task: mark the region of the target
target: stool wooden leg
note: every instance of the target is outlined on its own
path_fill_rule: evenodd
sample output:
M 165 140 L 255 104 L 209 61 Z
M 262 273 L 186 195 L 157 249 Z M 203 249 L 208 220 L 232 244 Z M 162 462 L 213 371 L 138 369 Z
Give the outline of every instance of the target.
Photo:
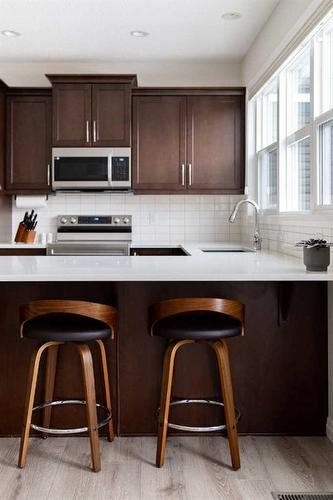
M 227 431 L 232 464 L 233 470 L 238 470 L 240 467 L 240 460 L 238 439 L 235 414 L 233 393 L 230 368 L 228 349 L 227 343 L 224 341 L 213 342 L 213 347 L 215 351 L 217 358 L 219 370 L 221 387 L 223 398 L 225 413 Z
M 110 389 L 108 369 L 107 362 L 106 353 L 104 344 L 102 340 L 97 340 L 99 347 L 101 356 L 103 375 L 105 402 L 106 406 L 110 412 L 112 412 L 111 401 L 111 393 Z M 111 442 L 114 440 L 113 418 L 108 422 L 107 427 L 107 431 L 108 441 Z
M 80 355 L 85 392 L 87 419 L 87 424 L 89 432 L 90 442 L 91 447 L 92 465 L 93 471 L 98 472 L 101 468 L 99 442 L 97 423 L 96 399 L 93 364 L 90 348 L 85 344 L 76 344 L 76 346 Z
M 41 356 L 44 350 L 58 343 L 49 342 L 44 344 L 35 350 L 31 358 L 30 363 L 30 368 L 28 378 L 26 398 L 22 432 L 20 446 L 19 458 L 18 463 L 18 467 L 22 468 L 25 466 L 27 453 L 30 430 L 33 406 L 35 395 L 37 381 Z
M 185 340 L 183 341 L 174 341 L 170 343 L 166 351 L 164 358 L 162 381 L 162 385 L 160 407 L 160 411 L 158 421 L 158 433 L 156 457 L 156 467 L 162 467 L 164 463 L 169 415 L 172 386 L 174 368 L 175 356 L 179 348 L 184 345 L 194 341 Z
M 59 345 L 54 345 L 49 348 L 47 352 L 47 357 L 45 378 L 45 382 L 44 403 L 50 403 L 53 399 L 55 380 Z M 50 406 L 43 409 L 43 427 L 50 427 L 52 407 Z M 43 433 L 42 436 L 45 439 L 48 435 L 47 433 Z

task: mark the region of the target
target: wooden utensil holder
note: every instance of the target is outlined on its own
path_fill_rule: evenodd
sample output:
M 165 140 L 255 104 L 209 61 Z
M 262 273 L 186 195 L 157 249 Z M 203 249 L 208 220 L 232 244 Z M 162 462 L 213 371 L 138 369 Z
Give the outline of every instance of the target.
M 15 238 L 15 242 L 20 243 L 34 243 L 36 236 L 36 231 L 32 230 L 28 231 L 25 224 L 21 222 L 18 227 L 17 232 Z

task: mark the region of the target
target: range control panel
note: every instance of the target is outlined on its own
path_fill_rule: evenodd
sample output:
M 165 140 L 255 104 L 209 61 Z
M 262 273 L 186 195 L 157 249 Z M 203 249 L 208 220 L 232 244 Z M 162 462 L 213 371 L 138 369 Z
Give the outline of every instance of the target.
M 126 226 L 131 226 L 132 222 L 132 215 L 59 215 L 57 218 L 57 226 L 60 227 L 68 226 L 72 227 L 77 226 Z

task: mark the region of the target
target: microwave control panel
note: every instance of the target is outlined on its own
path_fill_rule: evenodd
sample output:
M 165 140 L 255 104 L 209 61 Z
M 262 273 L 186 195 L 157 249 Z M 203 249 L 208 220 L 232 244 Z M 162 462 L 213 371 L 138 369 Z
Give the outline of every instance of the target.
M 112 181 L 129 181 L 130 179 L 130 158 L 127 156 L 113 156 L 112 159 Z

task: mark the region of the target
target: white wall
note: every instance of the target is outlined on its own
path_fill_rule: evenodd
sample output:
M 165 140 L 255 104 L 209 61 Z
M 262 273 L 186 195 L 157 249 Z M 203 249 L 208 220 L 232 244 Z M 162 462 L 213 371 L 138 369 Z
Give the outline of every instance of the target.
M 256 38 L 243 60 L 242 67 L 242 78 L 244 85 L 251 87 L 255 83 L 288 44 L 294 36 L 322 3 L 322 0 L 280 0 L 280 1 L 261 31 Z
M 50 82 L 45 78 L 44 74 L 59 74 L 63 73 L 82 74 L 86 73 L 95 74 L 101 73 L 110 74 L 137 74 L 139 86 L 241 86 L 241 63 L 208 61 L 202 62 L 198 61 L 174 62 L 127 62 L 123 63 L 119 62 L 92 63 L 86 62 L 45 62 L 31 62 L 27 63 L 21 62 L 10 63 L 0 62 L 0 77 L 8 86 L 50 86 Z

